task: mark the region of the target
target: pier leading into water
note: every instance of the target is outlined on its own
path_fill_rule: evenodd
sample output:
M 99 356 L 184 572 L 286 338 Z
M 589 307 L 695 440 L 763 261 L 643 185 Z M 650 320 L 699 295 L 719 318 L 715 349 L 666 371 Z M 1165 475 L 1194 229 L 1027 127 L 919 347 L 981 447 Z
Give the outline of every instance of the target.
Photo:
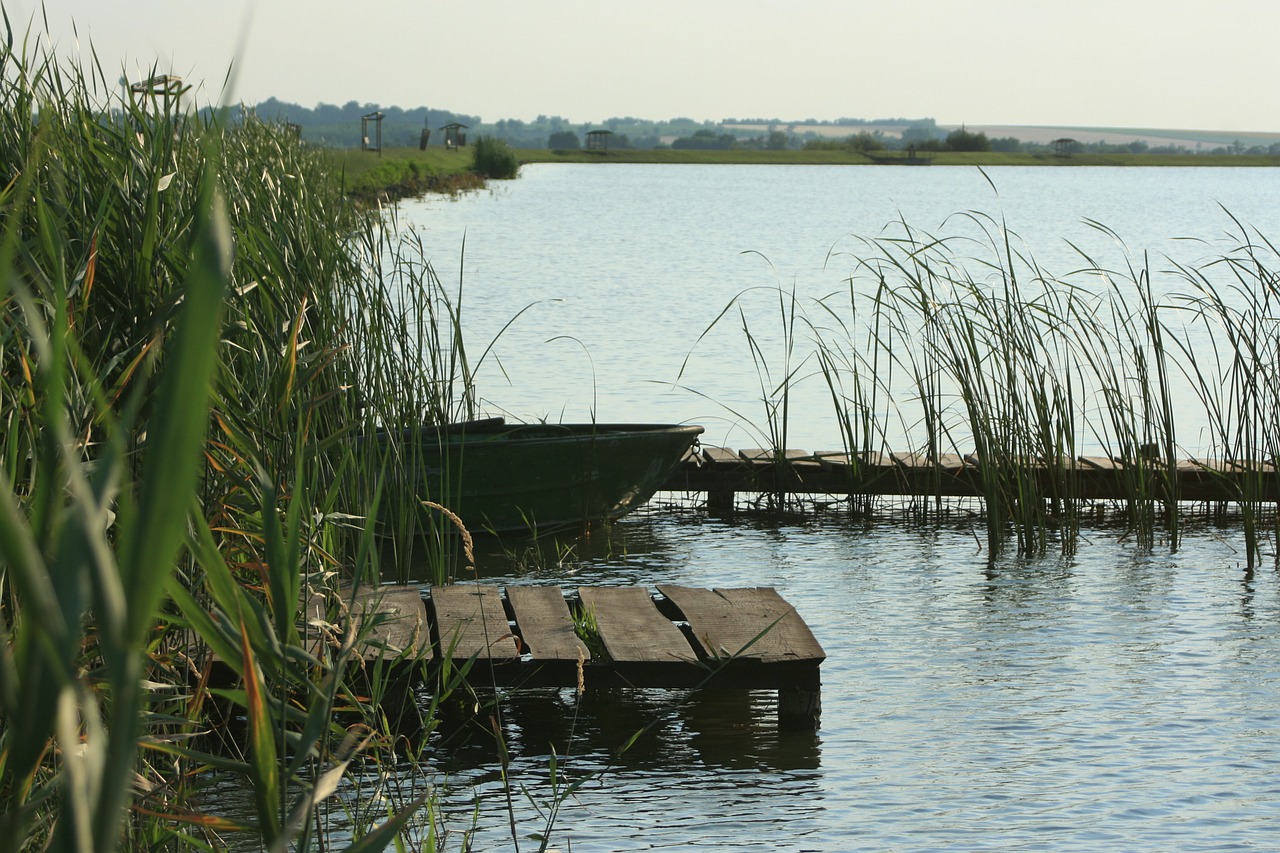
M 396 662 L 404 679 L 425 671 L 461 673 L 473 687 L 606 689 L 625 688 L 673 688 L 777 691 L 779 727 L 813 729 L 820 723 L 820 666 L 826 654 L 810 629 L 793 607 L 771 587 L 711 589 L 661 583 L 653 591 L 644 587 L 583 586 L 571 591 L 552 585 L 507 585 L 460 583 L 423 589 L 409 586 L 375 587 L 344 595 L 352 619 L 372 627 L 360 649 L 365 661 Z M 589 622 L 593 642 L 584 642 L 575 627 Z M 310 607 L 323 608 L 323 599 L 317 595 Z
M 737 493 L 905 496 L 964 498 L 983 497 L 992 479 L 1026 478 L 1035 488 L 1033 493 L 1044 498 L 1117 501 L 1146 499 L 1217 503 L 1246 501 L 1280 502 L 1280 478 L 1273 463 L 1253 460 L 1182 459 L 1171 466 L 1151 457 L 1123 460 L 1101 456 L 1066 457 L 1049 463 L 1041 459 L 993 462 L 984 470 L 984 461 L 975 456 L 945 453 L 932 457 L 920 453 L 870 451 L 866 452 L 740 449 L 710 446 L 694 446 L 662 487 L 663 491 L 704 492 L 711 508 L 732 508 Z

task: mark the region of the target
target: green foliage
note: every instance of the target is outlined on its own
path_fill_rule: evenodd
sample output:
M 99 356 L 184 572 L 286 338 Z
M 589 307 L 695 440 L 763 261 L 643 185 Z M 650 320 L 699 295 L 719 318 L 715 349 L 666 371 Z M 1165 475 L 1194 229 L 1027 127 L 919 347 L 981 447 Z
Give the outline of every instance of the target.
M 437 313 L 443 291 L 402 298 L 404 281 L 435 281 L 382 218 L 365 215 L 345 197 L 323 153 L 304 147 L 282 126 L 188 109 L 183 91 L 162 80 L 102 103 L 106 77 L 38 55 L 9 62 L 0 85 L 0 341 L 0 796 L 0 829 L 10 848 L 98 851 L 149 847 L 160 839 L 196 849 L 219 845 L 216 833 L 252 832 L 264 846 L 309 848 L 323 830 L 313 816 L 342 780 L 353 756 L 396 749 L 369 687 L 354 690 L 350 665 L 357 638 L 333 588 L 339 568 L 352 581 L 379 576 L 374 514 L 384 490 L 374 476 L 388 460 L 356 437 L 395 417 L 412 424 L 466 410 L 475 400 L 454 306 Z M 252 828 L 209 811 L 193 794 L 213 769 L 239 776 L 255 793 L 259 818 Z M 381 849 L 399 829 L 414 804 L 373 817 L 383 828 L 344 827 L 353 849 Z M 217 692 L 199 677 L 211 651 L 241 679 L 241 689 Z M 247 721 L 245 742 L 217 725 L 223 714 Z M 367 732 L 347 745 L 338 710 Z M 393 260 L 404 279 L 383 278 L 376 259 Z M 303 612 L 304 601 L 323 606 L 322 620 Z M 409 364 L 411 341 L 428 343 Z M 197 731 L 219 748 L 194 746 Z M 430 387 L 430 401 L 411 392 Z
M 519 161 L 513 149 L 504 141 L 491 137 L 481 136 L 476 141 L 473 148 L 472 170 L 481 176 L 491 179 L 512 179 L 518 176 Z
M 573 613 L 575 635 L 580 639 L 587 648 L 593 661 L 599 662 L 611 660 L 609 656 L 603 641 L 593 608 L 577 607 Z
M 690 136 L 678 138 L 671 143 L 672 149 L 707 150 L 726 150 L 734 148 L 737 143 L 737 137 L 730 133 L 719 133 L 715 130 L 704 128 L 696 131 Z
M 548 138 L 547 148 L 554 149 L 577 149 L 581 147 L 581 140 L 579 136 L 576 132 L 570 130 L 553 132 Z
M 805 142 L 805 150 L 848 150 L 862 152 L 885 150 L 887 146 L 882 136 L 878 134 L 863 131 L 842 139 L 812 139 Z
M 962 127 L 949 133 L 946 137 L 946 144 L 950 150 L 960 152 L 982 152 L 991 150 L 991 143 L 986 134 L 980 131 L 972 132 Z

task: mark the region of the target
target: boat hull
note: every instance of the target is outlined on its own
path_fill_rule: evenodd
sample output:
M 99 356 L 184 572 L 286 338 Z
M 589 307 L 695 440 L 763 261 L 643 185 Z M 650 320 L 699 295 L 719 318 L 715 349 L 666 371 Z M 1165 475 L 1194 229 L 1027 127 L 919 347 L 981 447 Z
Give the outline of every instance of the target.
M 471 531 L 540 533 L 597 520 L 617 518 L 645 503 L 663 484 L 704 429 L 695 425 L 605 424 L 544 424 L 512 425 L 484 421 L 443 431 L 423 430 L 412 455 L 419 460 L 411 466 L 413 489 L 420 499 L 432 500 L 454 511 Z

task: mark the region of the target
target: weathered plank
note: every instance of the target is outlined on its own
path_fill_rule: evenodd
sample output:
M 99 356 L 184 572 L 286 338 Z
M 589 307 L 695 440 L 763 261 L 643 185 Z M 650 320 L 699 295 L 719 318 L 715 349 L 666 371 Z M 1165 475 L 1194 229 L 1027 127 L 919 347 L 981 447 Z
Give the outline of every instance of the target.
M 591 660 L 590 652 L 575 633 L 573 618 L 559 586 L 519 586 L 507 586 L 507 594 L 515 619 L 516 627 L 526 650 L 534 660 Z
M 741 464 L 741 459 L 733 449 L 704 445 L 702 449 L 704 459 L 711 465 L 718 465 L 722 466 L 726 465 L 735 467 Z
M 926 455 L 912 452 L 893 452 L 890 455 L 894 462 L 900 466 L 907 469 L 930 469 L 934 468 L 934 464 L 928 459 Z
M 776 461 L 784 460 L 792 462 L 812 458 L 812 454 L 804 450 L 794 449 L 783 450 L 779 453 L 772 449 L 751 448 L 739 450 L 739 455 L 744 461 L 755 463 L 767 463 L 771 464 Z
M 583 606 L 594 613 L 604 647 L 612 660 L 618 663 L 635 663 L 696 662 L 696 655 L 680 629 L 658 611 L 646 589 L 639 587 L 579 587 L 579 593 Z
M 824 470 L 829 470 L 846 471 L 851 467 L 850 455 L 844 451 L 820 451 L 815 454 L 815 459 Z
M 937 455 L 936 462 L 937 466 L 947 473 L 954 474 L 963 470 L 966 466 L 965 460 L 960 454 L 952 453 L 942 453 Z
M 419 588 L 411 586 L 386 586 L 361 589 L 351 601 L 352 616 L 359 621 L 357 630 L 363 630 L 365 624 L 369 625 L 360 653 L 365 659 L 399 655 L 406 652 L 408 656 L 427 656 L 430 643 L 427 612 Z
M 430 591 L 431 601 L 435 619 L 436 632 L 433 638 L 437 641 L 436 655 L 440 658 L 448 657 L 458 661 L 472 658 L 502 660 L 518 658 L 519 654 L 515 636 L 511 632 L 498 588 L 491 585 L 456 584 L 447 586 L 433 586 Z
M 708 658 L 725 658 L 739 656 L 767 663 L 788 662 L 812 662 L 816 665 L 825 659 L 825 653 L 807 625 L 790 604 L 771 588 L 716 589 L 694 588 L 677 585 L 659 585 L 657 590 L 679 608 Z
M 859 458 L 861 464 L 872 467 L 887 468 L 896 468 L 896 463 L 891 454 L 880 451 L 865 451 L 858 454 Z

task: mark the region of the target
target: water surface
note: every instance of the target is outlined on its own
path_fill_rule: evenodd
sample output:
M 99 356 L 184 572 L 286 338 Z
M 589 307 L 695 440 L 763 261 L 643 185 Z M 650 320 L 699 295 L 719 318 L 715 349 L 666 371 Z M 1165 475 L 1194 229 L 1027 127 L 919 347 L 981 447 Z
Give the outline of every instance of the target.
M 1007 226 L 1015 249 L 1034 259 L 1046 276 L 1063 277 L 1093 264 L 1121 272 L 1150 265 L 1156 288 L 1185 288 L 1184 280 L 1160 271 L 1214 257 L 1240 242 L 1240 225 L 1270 237 L 1280 234 L 1280 170 L 1260 168 L 1135 168 L 739 166 L 563 165 L 525 166 L 519 179 L 455 200 L 435 196 L 404 206 L 403 221 L 421 232 L 441 278 L 455 285 L 461 273 L 466 330 L 474 356 L 525 306 L 535 306 L 502 336 L 478 380 L 489 410 L 525 420 L 701 422 L 711 443 L 757 447 L 768 419 L 762 399 L 813 350 L 810 334 L 798 323 L 787 348 L 777 290 L 796 291 L 798 303 L 818 323 L 815 299 L 846 291 L 858 259 L 869 257 L 868 239 L 902 235 L 904 222 L 918 233 L 964 237 L 956 252 L 973 258 L 977 278 L 995 256 L 986 233 Z M 790 446 L 814 450 L 840 447 L 829 394 L 810 363 L 797 374 L 810 377 L 791 392 Z M 749 347 L 743 323 L 760 346 L 767 377 Z M 1183 429 L 1188 444 L 1197 440 L 1198 423 Z M 702 336 L 727 307 L 730 311 L 709 335 Z
M 535 849 L 555 794 L 549 774 L 554 752 L 559 778 L 590 780 L 564 803 L 549 837 L 552 848 L 579 851 L 1192 850 L 1279 849 L 1280 761 L 1280 573 L 1245 570 L 1239 531 L 1193 520 L 1179 549 L 1142 549 L 1119 528 L 1086 528 L 1074 556 L 991 557 L 980 519 L 962 508 L 946 523 L 923 528 L 889 518 L 866 523 L 831 517 L 786 520 L 718 519 L 687 510 L 648 513 L 560 550 L 547 543 L 516 564 L 499 552 L 481 556 L 481 576 L 498 583 L 774 586 L 799 609 L 825 648 L 822 728 L 815 734 L 778 733 L 770 695 L 635 691 L 582 697 L 556 690 L 504 699 L 501 728 L 511 749 L 514 816 L 522 849 Z M 1268 235 L 1280 234 L 1280 171 L 1260 169 L 1088 169 L 549 165 L 525 168 L 520 179 L 486 193 L 407 204 L 403 216 L 424 235 L 442 277 L 456 279 L 465 234 L 464 323 L 472 340 L 485 341 L 525 304 L 538 303 L 498 344 L 501 365 L 487 365 L 479 383 L 492 412 L 565 420 L 700 422 L 711 442 L 750 447 L 761 384 L 737 322 L 699 341 L 708 324 L 741 291 L 782 285 L 809 299 L 841 289 L 867 239 L 893 231 L 896 219 L 928 231 L 1005 221 L 1047 270 L 1061 275 L 1081 266 L 1080 246 L 1099 263 L 1121 265 L 1144 254 L 1192 261 L 1236 227 L 1223 208 Z M 508 808 L 492 738 L 456 726 L 432 742 L 428 764 L 404 775 L 407 790 L 446 783 L 445 823 L 457 841 L 478 810 L 475 850 L 511 849 Z M 793 447 L 839 446 L 822 394 L 797 394 Z M 1125 249 L 1088 221 L 1103 222 L 1125 239 Z M 751 321 L 767 324 L 774 294 Z M 615 752 L 640 729 L 645 732 L 621 758 Z

